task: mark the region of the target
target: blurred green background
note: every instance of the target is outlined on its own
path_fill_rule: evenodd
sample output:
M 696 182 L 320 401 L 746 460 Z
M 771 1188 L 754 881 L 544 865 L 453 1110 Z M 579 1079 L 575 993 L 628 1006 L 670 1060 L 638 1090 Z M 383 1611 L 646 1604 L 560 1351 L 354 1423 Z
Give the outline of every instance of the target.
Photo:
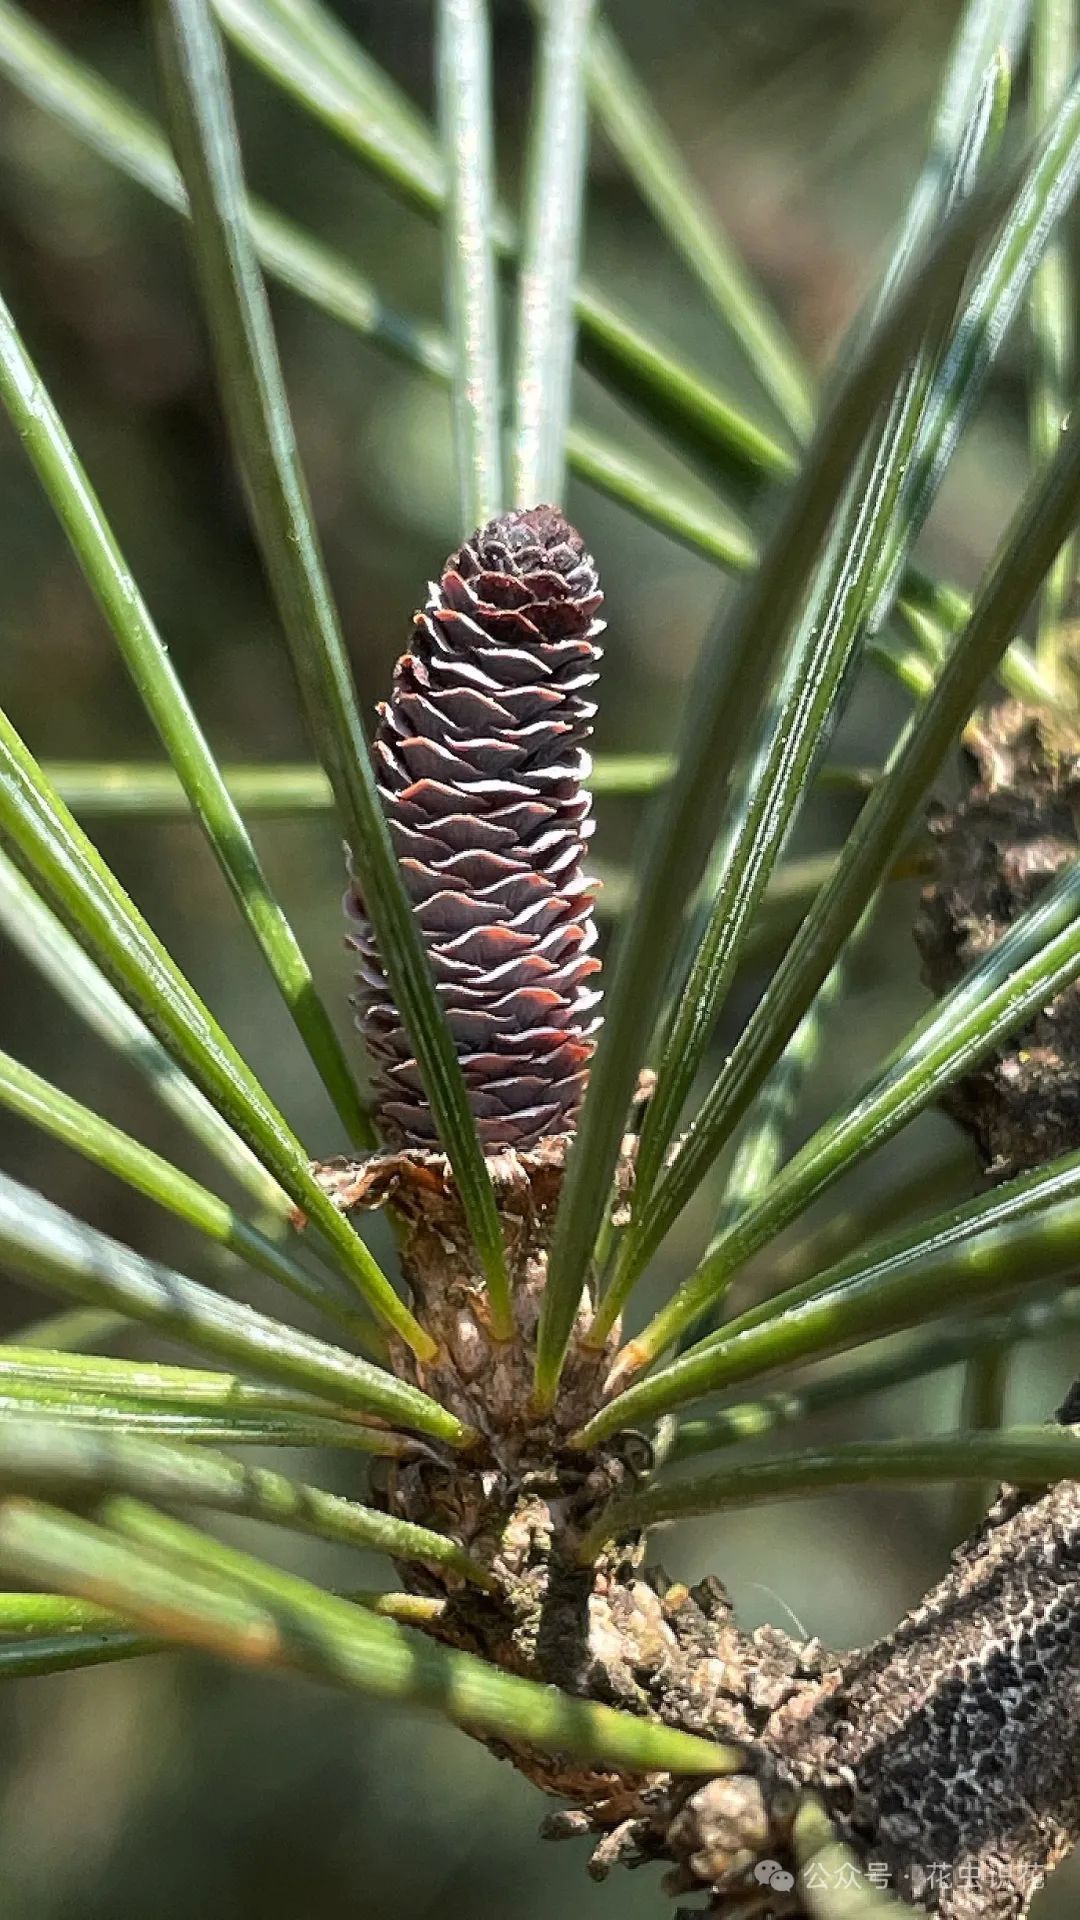
M 510 1770 L 435 1724 L 292 1683 L 164 1657 L 77 1676 L 10 1685 L 0 1695 L 0 1917 L 9 1920 L 312 1920 L 377 1911 L 406 1920 L 662 1913 L 654 1874 L 590 1885 L 581 1848 L 537 1844 L 542 1803 Z M 229 463 L 178 223 L 0 84 L 0 271 L 10 298 L 220 756 L 251 760 L 307 757 L 295 699 Z M 936 0 L 611 0 L 609 11 L 731 232 L 781 308 L 809 362 L 822 368 L 878 268 L 919 159 L 927 107 L 958 7 Z M 306 465 L 366 709 L 385 690 L 413 608 L 456 535 L 445 397 L 290 296 L 273 296 Z M 948 1496 L 875 1493 L 693 1524 L 664 1538 L 664 1564 L 681 1578 L 722 1571 L 749 1623 L 770 1619 L 842 1645 L 885 1631 L 942 1570 L 956 1527 Z M 0 429 L 2 697 L 39 756 L 157 758 L 156 742 L 13 435 Z M 316 1154 L 342 1147 L 336 1124 L 196 831 L 183 824 L 95 823 L 101 847 Z M 602 564 L 609 624 L 598 750 L 660 749 L 673 739 L 687 670 L 725 591 L 714 571 L 575 484 L 567 504 Z M 357 259 L 395 304 L 433 318 L 441 305 L 438 239 L 258 77 L 233 62 L 251 181 L 271 201 Z M 704 367 L 768 411 L 599 135 L 592 150 L 587 256 L 591 270 Z M 207 1175 L 185 1135 L 15 955 L 0 945 L 0 1042 L 196 1173 Z M 803 1132 L 850 1094 L 926 1003 L 910 938 L 911 888 L 893 889 L 805 1100 Z M 1026 471 L 1020 336 L 951 478 L 924 552 L 967 585 L 977 576 Z M 340 843 L 328 815 L 259 825 L 258 843 L 330 1001 L 348 1032 Z M 201 1241 L 23 1126 L 2 1124 L 2 1164 L 118 1237 L 205 1279 L 223 1280 Z M 149 107 L 155 103 L 143 21 L 129 0 L 36 0 L 34 17 Z M 978 1170 L 947 1122 L 929 1117 L 836 1194 L 803 1233 L 903 1182 L 915 1208 L 950 1161 L 958 1194 L 972 1189 Z M 430 101 L 431 6 L 424 0 L 338 0 L 338 12 L 420 103 Z M 516 190 L 532 42 L 524 0 L 495 1 L 503 179 Z M 903 709 L 892 685 L 869 669 L 845 717 L 838 754 L 879 762 Z M 1077 1369 L 1068 1351 L 1025 1350 L 1015 1365 L 1009 1408 L 1019 1419 L 1045 1416 Z M 879 1434 L 954 1418 L 957 1381 L 890 1395 L 861 1418 Z M 608 868 L 632 868 L 642 802 L 602 803 L 596 855 Z M 720 1189 L 712 1187 L 666 1247 L 651 1286 L 668 1289 L 700 1246 Z M 815 803 L 793 853 L 821 852 L 843 839 L 851 811 L 837 799 Z M 386 1574 L 304 1545 L 290 1562 L 354 1585 Z M 0 1277 L 0 1336 L 48 1305 Z M 642 430 L 584 381 L 583 409 L 636 440 Z M 761 987 L 765 950 L 740 984 L 721 1046 Z M 1040 1901 L 1041 1920 L 1075 1911 L 1065 1874 Z M 790 1242 L 750 1277 L 773 1286 Z M 349 1489 L 356 1466 L 316 1466 Z M 245 1273 L 227 1282 L 273 1308 Z

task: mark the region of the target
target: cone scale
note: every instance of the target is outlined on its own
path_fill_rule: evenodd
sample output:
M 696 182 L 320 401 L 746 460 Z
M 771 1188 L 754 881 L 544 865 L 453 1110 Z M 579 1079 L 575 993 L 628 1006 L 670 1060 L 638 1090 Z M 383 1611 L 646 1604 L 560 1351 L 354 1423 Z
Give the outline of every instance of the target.
M 587 742 L 596 708 L 589 694 L 598 676 L 601 594 L 594 561 L 557 508 L 544 506 L 504 514 L 476 532 L 449 560 L 415 621 L 411 648 L 397 663 L 390 700 L 380 705 L 374 750 L 379 789 L 406 886 L 425 941 L 485 1152 L 526 1149 L 573 1130 L 599 1025 L 593 909 L 596 886 L 582 866 L 592 827 Z M 437 1134 L 418 1068 L 355 880 L 346 896 L 357 960 L 357 1021 L 376 1063 L 375 1112 L 385 1139 L 399 1147 L 436 1148 Z

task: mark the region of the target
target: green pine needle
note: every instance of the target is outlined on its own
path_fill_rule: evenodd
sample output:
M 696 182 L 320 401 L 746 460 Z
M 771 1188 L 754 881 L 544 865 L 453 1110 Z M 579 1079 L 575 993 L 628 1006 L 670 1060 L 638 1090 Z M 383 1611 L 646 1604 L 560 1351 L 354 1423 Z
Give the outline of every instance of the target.
M 7 309 L 0 298 L 0 396 L 64 529 L 225 877 L 353 1143 L 369 1150 L 377 1141 L 338 1040 L 293 930 L 269 886 L 252 842 L 183 689 L 169 653 L 117 545 L 83 467 Z
M 212 1240 L 340 1323 L 362 1345 L 370 1325 L 351 1309 L 348 1295 L 317 1281 L 293 1258 L 225 1202 L 173 1165 L 0 1049 L 0 1104 L 148 1197 Z
M 10 942 L 65 1001 L 78 1018 L 144 1078 L 153 1093 L 222 1168 L 263 1210 L 280 1219 L 289 1212 L 291 1200 L 249 1147 L 175 1061 L 4 852 L 0 848 L 0 928 Z M 171 769 L 164 770 L 186 812 L 188 803 Z
M 311 514 L 279 362 L 266 293 L 250 234 L 239 146 L 225 64 L 208 0 L 156 0 L 159 58 L 178 157 L 191 203 L 191 230 L 205 311 L 216 353 L 221 391 L 239 465 L 244 475 L 256 534 L 316 747 L 330 781 L 392 990 L 405 1023 L 490 1288 L 495 1331 L 508 1338 L 513 1326 L 504 1248 L 491 1185 L 451 1035 L 441 1009 L 421 933 L 411 907 L 384 817 L 356 700 L 351 670 Z
M 520 508 L 562 501 L 564 490 L 565 447 L 570 415 L 576 320 L 574 290 L 577 281 L 587 149 L 586 63 L 592 0 L 563 0 L 541 18 L 532 123 L 528 146 L 526 187 L 518 284 L 513 461 L 513 498 Z
M 738 1383 L 910 1327 L 967 1304 L 983 1306 L 1020 1284 L 1031 1286 L 1070 1279 L 1075 1265 L 1075 1234 L 1080 1228 L 1080 1154 L 1074 1154 L 939 1216 L 781 1294 L 733 1320 L 666 1367 L 617 1393 L 575 1438 L 575 1444 L 586 1447 L 627 1426 L 632 1427 Z
M 315 1180 L 304 1149 L 255 1077 L 47 781 L 5 715 L 0 712 L 0 826 L 24 863 L 115 983 L 152 1026 L 172 1054 L 256 1150 L 265 1165 L 330 1246 L 346 1274 L 377 1313 L 419 1353 L 430 1355 L 434 1344 L 398 1296 L 376 1261 Z
M 0 1259 L 13 1273 L 89 1306 L 114 1309 L 214 1355 L 224 1357 L 265 1379 L 329 1399 L 332 1404 L 383 1417 L 392 1424 L 440 1439 L 455 1447 L 468 1446 L 475 1437 L 461 1421 L 416 1389 L 369 1362 L 238 1303 L 227 1300 L 198 1283 L 141 1256 L 75 1218 L 39 1194 L 0 1174 Z
M 715 1473 L 637 1492 L 612 1505 L 581 1540 L 581 1563 L 590 1564 L 606 1540 L 701 1515 L 847 1487 L 900 1485 L 914 1487 L 944 1483 L 992 1481 L 1034 1487 L 1080 1476 L 1080 1436 L 1067 1429 L 1033 1425 L 996 1432 L 966 1431 L 930 1438 L 901 1438 L 824 1447 L 737 1466 Z
M 1007 196 L 1001 186 L 994 194 L 975 194 L 951 217 L 922 269 L 893 305 L 842 383 L 781 514 L 758 572 L 704 651 L 687 702 L 675 773 L 642 856 L 642 882 L 635 915 L 623 935 L 608 992 L 606 1018 L 561 1201 L 538 1337 L 536 1396 L 541 1407 L 552 1404 L 575 1315 L 611 1186 L 634 1086 L 678 941 L 682 908 L 698 883 L 748 728 L 768 692 L 769 682 L 839 503 L 846 493 L 852 463 L 910 354 L 923 337 L 931 316 L 956 303 L 971 256 L 1001 212 Z
M 448 186 L 444 234 L 445 276 L 455 363 L 453 389 L 461 527 L 466 537 L 503 510 L 500 367 L 493 231 L 494 181 L 490 37 L 486 0 L 439 0 L 436 18 L 438 95 Z
M 240 1463 L 207 1447 L 194 1448 L 127 1433 L 82 1429 L 49 1420 L 43 1410 L 36 1419 L 5 1420 L 0 1428 L 0 1486 L 6 1492 L 63 1499 L 119 1493 L 169 1504 L 190 1505 L 274 1524 L 342 1545 L 373 1550 L 404 1561 L 418 1563 L 486 1587 L 491 1579 L 448 1537 L 262 1467 Z
M 333 1684 L 435 1710 L 451 1721 L 541 1749 L 640 1772 L 667 1770 L 704 1776 L 735 1770 L 742 1762 L 738 1751 L 496 1670 L 470 1654 L 456 1652 L 171 1520 L 131 1500 L 107 1502 L 103 1512 L 116 1531 L 71 1518 L 43 1504 L 22 1499 L 0 1505 L 0 1565 L 106 1605 L 180 1644 L 193 1645 L 255 1667 L 297 1670 Z

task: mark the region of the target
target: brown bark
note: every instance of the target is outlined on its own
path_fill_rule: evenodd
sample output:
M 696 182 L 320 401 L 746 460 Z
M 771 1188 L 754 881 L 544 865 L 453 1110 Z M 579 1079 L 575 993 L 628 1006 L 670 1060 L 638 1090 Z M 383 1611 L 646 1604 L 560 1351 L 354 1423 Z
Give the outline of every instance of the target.
M 927 985 L 939 996 L 952 988 L 1034 902 L 1062 867 L 1077 858 L 1080 797 L 1080 745 L 1074 721 L 1012 701 L 989 709 L 966 732 L 961 796 L 955 807 L 932 806 L 929 821 L 936 852 L 934 880 L 924 889 L 914 930 Z M 1002 1179 L 1080 1147 L 1080 1088 L 1075 1065 L 1080 1056 L 1080 985 L 1074 984 L 1041 1009 L 1034 1019 L 941 1096 L 941 1104 L 975 1140 L 991 1178 Z

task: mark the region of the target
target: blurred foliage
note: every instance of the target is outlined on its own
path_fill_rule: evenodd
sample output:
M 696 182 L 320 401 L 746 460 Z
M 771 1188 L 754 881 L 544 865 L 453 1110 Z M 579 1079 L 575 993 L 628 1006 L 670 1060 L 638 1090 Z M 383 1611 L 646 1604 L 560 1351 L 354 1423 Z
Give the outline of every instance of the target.
M 658 1912 L 654 1876 L 590 1888 L 579 1848 L 539 1849 L 532 1838 L 543 1809 L 524 1782 L 450 1731 L 311 1688 L 164 1658 L 7 1689 L 0 1699 L 0 1914 L 12 1920 L 294 1920 L 371 1910 L 405 1917 Z M 5 87 L 0 110 L 0 277 L 219 754 L 226 759 L 307 758 L 297 702 L 228 461 L 179 226 Z M 743 252 L 767 285 L 810 361 L 821 368 L 878 267 L 919 155 L 927 106 L 958 8 L 948 0 L 611 0 L 610 15 Z M 366 707 L 384 692 L 412 610 L 455 535 L 448 400 L 290 297 L 275 294 L 275 311 L 311 488 Z M 664 1541 L 668 1571 L 683 1578 L 722 1568 L 749 1623 L 770 1618 L 842 1644 L 883 1632 L 941 1569 L 951 1539 L 948 1495 L 874 1492 L 692 1523 Z M 0 432 L 4 693 L 14 720 L 41 757 L 158 757 L 156 742 L 18 446 Z M 104 852 L 314 1152 L 332 1154 L 345 1143 L 198 834 L 186 824 L 95 823 Z M 573 484 L 567 506 L 602 563 L 610 622 L 597 744 L 602 752 L 669 745 L 687 672 L 723 588 L 711 569 Z M 442 297 L 438 239 L 260 80 L 233 62 L 253 188 L 356 258 L 394 301 L 433 317 Z M 587 264 L 657 328 L 764 411 L 739 360 L 597 137 L 586 243 Z M 12 953 L 0 949 L 0 1043 L 204 1178 L 188 1138 Z M 1007 364 L 953 471 L 923 554 L 967 585 L 989 553 L 1026 467 L 1024 409 Z M 801 1122 L 809 1132 L 926 1005 L 906 931 L 913 894 L 901 886 L 862 951 L 839 1046 L 824 1048 Z M 258 844 L 328 1000 L 348 1034 L 340 848 L 327 815 L 258 824 Z M 2 1164 L 111 1233 L 202 1278 L 213 1255 L 193 1234 L 22 1126 L 3 1121 Z M 154 105 L 148 49 L 129 0 L 36 0 L 34 16 L 147 105 Z M 928 1116 L 810 1218 L 811 1230 L 905 1182 L 917 1206 L 942 1161 L 957 1160 L 959 1191 L 974 1187 L 976 1170 L 944 1121 Z M 340 15 L 419 101 L 431 104 L 431 8 L 420 0 L 339 0 Z M 504 183 L 516 192 L 532 42 L 525 0 L 495 0 L 499 134 Z M 861 764 L 880 760 L 901 710 L 896 690 L 869 671 L 845 719 L 836 753 Z M 1030 1349 L 1013 1368 L 1009 1417 L 1040 1419 L 1078 1369 L 1069 1352 Z M 872 1412 L 875 1433 L 912 1429 L 955 1408 L 956 1373 L 887 1395 Z M 656 1297 L 684 1274 L 717 1201 L 715 1183 L 697 1200 L 657 1264 Z M 604 800 L 596 851 L 611 866 L 633 861 L 639 802 Z M 852 801 L 833 794 L 816 798 L 793 852 L 817 853 L 844 838 Z M 358 1585 L 375 1569 L 318 1548 L 315 1573 Z M 0 1282 L 0 1335 L 38 1310 L 33 1298 Z M 726 1047 L 761 983 L 746 976 L 716 1044 Z M 1074 1911 L 1064 1875 L 1036 1908 L 1042 1920 Z M 614 405 L 583 380 L 581 403 L 603 425 Z M 865 1429 L 857 1412 L 822 1423 L 832 1439 Z M 349 1458 L 335 1468 L 344 1489 L 357 1469 Z

